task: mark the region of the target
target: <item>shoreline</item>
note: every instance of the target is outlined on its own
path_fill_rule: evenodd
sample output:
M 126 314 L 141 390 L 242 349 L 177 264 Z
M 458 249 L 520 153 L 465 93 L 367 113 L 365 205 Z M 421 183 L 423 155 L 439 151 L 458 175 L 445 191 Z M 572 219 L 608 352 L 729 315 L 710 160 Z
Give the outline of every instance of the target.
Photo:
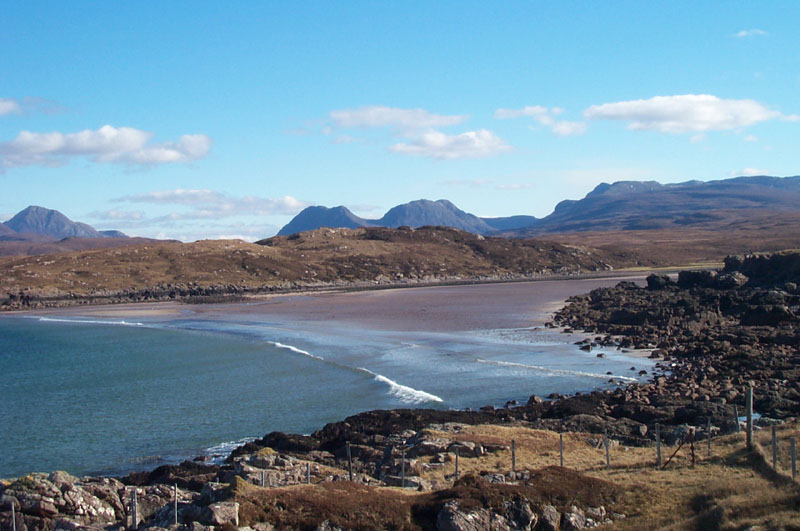
M 571 281 L 529 283 L 523 291 L 518 284 L 498 284 L 475 286 L 436 286 L 418 289 L 367 291 L 351 293 L 326 293 L 281 295 L 264 301 L 197 306 L 178 303 L 143 303 L 115 306 L 87 306 L 42 310 L 10 314 L 22 317 L 83 317 L 131 321 L 139 317 L 150 317 L 157 320 L 177 318 L 198 319 L 222 323 L 247 321 L 272 323 L 275 316 L 288 320 L 300 319 L 297 328 L 342 327 L 383 331 L 392 334 L 396 331 L 420 330 L 438 333 L 457 334 L 464 330 L 483 330 L 487 329 L 516 330 L 525 337 L 530 333 L 543 334 L 544 341 L 548 341 L 547 336 L 559 332 L 543 325 L 552 319 L 554 310 L 562 307 L 565 299 L 573 294 L 586 292 L 599 285 L 614 285 L 619 279 Z M 540 387 L 535 384 L 523 395 L 519 392 L 456 407 L 463 411 L 470 407 L 476 410 L 487 405 L 500 408 L 507 401 L 524 401 Z M 493 306 L 474 308 L 469 300 L 498 299 L 496 304 L 511 307 L 512 322 L 492 311 Z M 564 346 L 578 355 L 578 346 L 573 343 L 585 338 L 586 334 L 574 333 L 562 336 Z M 601 370 L 613 369 L 618 378 L 625 380 L 628 365 L 623 365 L 617 360 Z M 211 446 L 237 439 L 241 435 L 257 435 L 259 431 L 246 433 L 225 433 Z M 604 379 L 585 388 L 585 392 L 606 386 Z M 420 388 L 413 380 L 391 377 L 399 382 Z M 186 454 L 190 459 L 207 453 L 199 448 L 196 453 Z M 453 300 L 438 313 L 436 306 L 440 306 L 443 300 Z M 593 364 L 595 353 L 586 352 L 586 361 Z M 382 312 L 376 309 L 390 306 L 392 311 Z M 322 425 L 309 425 L 309 430 L 321 429 Z M 330 418 L 334 423 L 342 417 L 335 415 Z M 415 407 L 397 404 L 391 408 Z M 513 302 L 506 299 L 509 294 L 515 295 Z M 354 411 L 370 411 L 370 407 Z M 380 367 L 370 367 L 382 373 Z M 597 360 L 601 367 L 605 360 Z M 189 309 L 192 314 L 182 314 Z M 633 357 L 633 352 L 623 356 Z M 427 391 L 425 384 L 418 382 Z
M 20 294 L 16 299 L 8 298 L 0 302 L 0 315 L 27 312 L 35 310 L 58 309 L 77 307 L 132 305 L 160 303 L 181 303 L 186 305 L 227 304 L 269 300 L 273 298 L 290 296 L 333 293 L 352 293 L 455 286 L 486 285 L 575 280 L 639 278 L 653 272 L 676 274 L 682 268 L 678 266 L 667 268 L 642 268 L 608 271 L 522 276 L 505 276 L 501 278 L 458 278 L 433 281 L 375 281 L 308 283 L 295 283 L 290 286 L 266 285 L 252 288 L 234 285 L 215 285 L 178 288 L 172 285 L 160 285 L 113 292 L 80 294 L 70 293 L 55 295 Z M 708 269 L 716 266 L 704 266 L 696 269 Z

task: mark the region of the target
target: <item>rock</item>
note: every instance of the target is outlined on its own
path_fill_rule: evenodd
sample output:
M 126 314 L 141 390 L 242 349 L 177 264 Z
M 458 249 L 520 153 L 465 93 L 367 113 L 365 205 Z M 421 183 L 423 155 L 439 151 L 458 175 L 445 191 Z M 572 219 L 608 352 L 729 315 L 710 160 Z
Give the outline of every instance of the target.
M 675 283 L 670 279 L 668 275 L 663 275 L 651 274 L 646 278 L 648 290 L 660 290 L 664 289 L 668 286 L 675 285 Z
M 507 502 L 505 512 L 505 516 L 512 529 L 524 531 L 529 531 L 535 528 L 538 522 L 538 517 L 526 500 L 518 498 L 512 502 Z
M 586 518 L 584 512 L 579 508 L 574 505 L 570 507 L 568 511 L 563 514 L 562 519 L 562 529 L 565 531 L 574 531 L 583 530 L 586 526 Z
M 700 271 L 683 271 L 679 272 L 678 281 L 677 283 L 680 288 L 686 289 L 694 287 L 710 287 L 715 285 L 715 276 L 714 272 L 706 270 Z
M 471 512 L 466 512 L 461 509 L 457 501 L 453 500 L 444 504 L 437 517 L 436 527 L 437 531 L 484 531 L 491 528 L 492 519 L 489 511 L 485 509 L 481 509 Z
M 717 276 L 715 280 L 717 287 L 721 289 L 731 289 L 743 286 L 749 281 L 748 277 L 737 271 L 729 273 L 724 273 Z
M 561 516 L 557 509 L 552 505 L 544 505 L 542 508 L 542 515 L 540 521 L 540 528 L 544 531 L 557 531 L 559 528 Z
M 316 527 L 316 531 L 345 531 L 342 527 L 337 526 L 330 523 L 329 520 L 325 520 L 320 524 Z
M 542 404 L 544 400 L 540 397 L 536 395 L 531 395 L 527 402 L 527 405 L 533 405 Z
M 208 506 L 204 512 L 201 521 L 202 524 L 218 526 L 225 524 L 230 524 L 238 527 L 239 523 L 239 504 L 236 502 L 217 502 Z

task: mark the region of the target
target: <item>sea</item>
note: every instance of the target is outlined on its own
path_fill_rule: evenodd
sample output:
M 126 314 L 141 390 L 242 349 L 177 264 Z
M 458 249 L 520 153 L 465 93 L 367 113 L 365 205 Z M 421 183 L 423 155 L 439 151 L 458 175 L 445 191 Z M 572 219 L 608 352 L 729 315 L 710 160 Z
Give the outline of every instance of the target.
M 654 361 L 611 348 L 584 352 L 575 345 L 577 336 L 543 328 L 494 329 L 452 332 L 379 330 L 333 323 L 329 325 L 244 315 L 218 319 L 202 319 L 191 314 L 128 319 L 17 315 L 0 317 L 0 478 L 12 478 L 36 471 L 64 470 L 77 475 L 121 475 L 198 457 L 219 461 L 236 446 L 274 431 L 309 434 L 327 424 L 366 410 L 400 408 L 464 409 L 492 405 L 500 408 L 508 401 L 526 402 L 531 395 L 568 394 L 618 386 L 648 378 L 637 373 L 644 368 L 650 374 Z

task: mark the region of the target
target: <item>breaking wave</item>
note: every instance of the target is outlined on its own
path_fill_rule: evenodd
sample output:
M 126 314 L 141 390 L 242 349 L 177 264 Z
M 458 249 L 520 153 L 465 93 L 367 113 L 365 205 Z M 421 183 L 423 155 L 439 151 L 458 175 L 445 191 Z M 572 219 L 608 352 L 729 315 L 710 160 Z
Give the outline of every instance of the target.
M 435 395 L 400 384 L 382 375 L 373 372 L 365 368 L 360 367 L 356 369 L 374 377 L 375 380 L 386 384 L 390 387 L 389 393 L 395 396 L 405 403 L 410 403 L 417 404 L 427 402 L 444 402 L 441 398 Z
M 106 320 L 94 320 L 74 319 L 58 318 L 38 317 L 38 321 L 49 322 L 78 323 L 79 324 L 99 324 L 106 325 L 129 326 L 144 326 L 144 323 L 138 322 L 130 322 L 122 320 L 118 321 Z
M 559 375 L 581 376 L 602 379 L 614 379 L 633 382 L 639 381 L 635 378 L 625 376 L 611 375 L 572 370 L 558 369 L 554 369 L 540 366 L 523 364 L 519 363 L 493 360 L 486 360 L 478 358 L 476 361 L 480 363 L 502 366 L 515 367 L 533 370 L 540 372 Z
M 310 352 L 300 349 L 296 347 L 278 342 L 269 341 L 268 343 L 278 348 L 284 349 L 319 360 L 324 360 L 324 358 L 310 353 Z

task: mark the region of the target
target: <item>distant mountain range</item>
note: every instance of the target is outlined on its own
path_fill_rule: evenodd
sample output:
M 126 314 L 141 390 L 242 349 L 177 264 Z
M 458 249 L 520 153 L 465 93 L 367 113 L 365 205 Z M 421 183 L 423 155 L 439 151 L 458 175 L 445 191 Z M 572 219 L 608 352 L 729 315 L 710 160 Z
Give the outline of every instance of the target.
M 98 231 L 87 224 L 73 221 L 59 211 L 37 206 L 29 206 L 4 223 L 0 223 L 0 239 L 7 241 L 37 241 L 60 240 L 66 238 L 128 238 L 125 234 L 116 230 Z
M 395 227 L 404 226 L 415 228 L 428 225 L 452 227 L 478 234 L 496 234 L 510 236 L 526 236 L 549 233 L 622 230 L 670 229 L 690 226 L 708 228 L 747 220 L 752 215 L 783 211 L 800 211 L 800 176 L 786 177 L 753 176 L 705 182 L 693 181 L 671 184 L 661 184 L 657 182 L 622 181 L 611 184 L 602 183 L 581 200 L 566 200 L 559 203 L 551 214 L 543 218 L 524 215 L 496 218 L 481 218 L 461 210 L 448 201 L 418 200 L 391 208 L 381 219 L 360 218 L 343 206 L 332 208 L 316 206 L 306 208 L 279 231 L 278 235 L 288 235 L 323 227 L 352 228 L 363 226 Z
M 381 219 L 367 219 L 357 216 L 344 206 L 329 208 L 321 206 L 308 207 L 301 212 L 279 231 L 277 235 L 288 235 L 322 227 L 341 228 L 355 228 L 363 226 L 375 226 L 391 228 L 406 226 L 415 228 L 423 226 L 447 226 L 478 234 L 487 234 L 501 230 L 510 230 L 531 227 L 536 220 L 534 216 L 516 216 L 500 218 L 481 218 L 458 209 L 454 204 L 446 200 L 431 201 L 422 199 L 397 206 L 391 209 Z

